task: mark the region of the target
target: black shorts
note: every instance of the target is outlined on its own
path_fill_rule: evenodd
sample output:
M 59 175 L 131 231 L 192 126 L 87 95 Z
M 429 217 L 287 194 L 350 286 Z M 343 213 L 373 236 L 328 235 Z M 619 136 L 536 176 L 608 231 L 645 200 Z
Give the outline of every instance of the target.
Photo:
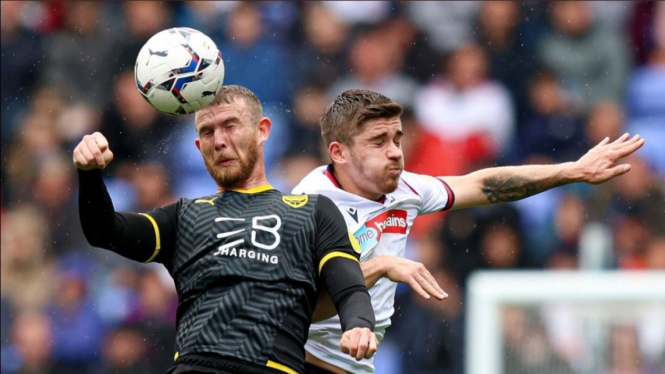
M 283 372 L 272 368 L 262 366 L 235 358 L 212 354 L 189 354 L 179 358 L 176 363 L 167 373 L 168 374 L 264 374 L 284 374 Z
M 305 363 L 305 369 L 304 374 L 333 374 L 333 373 L 327 370 L 311 364 L 309 363 Z

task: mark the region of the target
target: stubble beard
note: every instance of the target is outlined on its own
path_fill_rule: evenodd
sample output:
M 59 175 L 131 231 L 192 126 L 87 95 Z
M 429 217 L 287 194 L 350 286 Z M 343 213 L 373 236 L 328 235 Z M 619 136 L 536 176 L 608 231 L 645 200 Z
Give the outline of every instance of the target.
M 380 173 L 376 179 L 375 177 L 372 183 L 377 190 L 383 194 L 388 194 L 393 192 L 397 189 L 399 180 L 401 175 L 396 177 L 393 177 L 387 174 L 389 173 L 388 168 L 384 168 Z M 361 172 L 362 174 L 367 175 L 372 175 L 369 169 L 357 155 L 351 152 L 352 161 Z M 402 170 L 404 169 L 404 164 L 402 160 L 399 165 Z
M 226 190 L 239 188 L 251 175 L 258 160 L 258 144 L 255 140 L 251 140 L 246 148 L 246 159 L 239 158 L 235 160 L 235 164 L 225 167 L 217 166 L 219 160 L 209 156 L 204 158 L 206 168 L 208 172 L 215 181 L 219 187 Z

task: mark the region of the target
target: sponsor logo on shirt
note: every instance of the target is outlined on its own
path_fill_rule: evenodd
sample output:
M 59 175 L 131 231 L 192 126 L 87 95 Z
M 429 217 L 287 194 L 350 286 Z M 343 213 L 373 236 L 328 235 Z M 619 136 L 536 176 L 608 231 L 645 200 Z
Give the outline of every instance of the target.
M 382 213 L 369 220 L 354 233 L 354 235 L 363 253 L 371 250 L 378 245 L 382 234 L 406 234 L 408 225 L 407 220 L 407 212 L 404 210 L 390 210 Z

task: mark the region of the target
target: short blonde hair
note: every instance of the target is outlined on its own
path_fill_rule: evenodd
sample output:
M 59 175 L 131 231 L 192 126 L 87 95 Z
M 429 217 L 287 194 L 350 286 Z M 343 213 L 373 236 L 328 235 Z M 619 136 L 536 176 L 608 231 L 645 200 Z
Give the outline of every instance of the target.
M 254 125 L 256 125 L 263 116 L 262 106 L 257 96 L 249 89 L 238 85 L 226 85 L 228 86 L 223 86 L 215 96 L 213 101 L 208 105 L 212 107 L 221 104 L 230 104 L 239 98 L 243 98 L 246 105 L 250 111 L 251 117 Z

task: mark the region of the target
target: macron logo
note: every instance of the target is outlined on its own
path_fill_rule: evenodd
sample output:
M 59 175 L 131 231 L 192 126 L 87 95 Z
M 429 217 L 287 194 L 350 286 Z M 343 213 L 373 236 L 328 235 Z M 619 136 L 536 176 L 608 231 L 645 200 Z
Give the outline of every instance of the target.
M 347 209 L 347 211 L 352 218 L 357 222 L 358 222 L 357 213 L 357 209 L 352 207 L 352 208 Z

